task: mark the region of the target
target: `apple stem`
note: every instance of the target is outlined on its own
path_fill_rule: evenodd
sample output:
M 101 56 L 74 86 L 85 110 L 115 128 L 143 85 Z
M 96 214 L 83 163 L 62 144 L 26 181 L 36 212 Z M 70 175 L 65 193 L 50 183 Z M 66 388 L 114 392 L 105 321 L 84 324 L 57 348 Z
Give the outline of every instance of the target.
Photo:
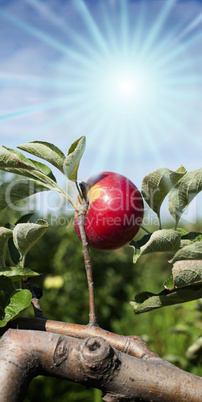
M 80 189 L 77 181 L 76 182 L 76 187 L 80 197 L 82 200 L 82 193 Z
M 140 225 L 141 229 L 145 231 L 146 233 L 151 234 L 153 234 L 151 232 L 142 225 L 141 226 Z
M 78 221 L 83 250 L 84 260 L 88 286 L 89 298 L 89 326 L 98 326 L 96 317 L 95 306 L 94 286 L 91 261 L 89 251 L 87 238 L 84 225 L 85 223 L 85 217 L 88 207 L 88 203 L 84 197 L 82 200 L 82 204 L 79 205 L 78 212 Z

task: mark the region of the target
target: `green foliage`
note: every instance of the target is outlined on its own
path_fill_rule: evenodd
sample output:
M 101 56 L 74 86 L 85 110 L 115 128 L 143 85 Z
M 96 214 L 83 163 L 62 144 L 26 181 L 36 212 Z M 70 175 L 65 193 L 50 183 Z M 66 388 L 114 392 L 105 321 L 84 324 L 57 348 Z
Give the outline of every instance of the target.
M 169 210 L 171 216 L 176 220 L 176 228 L 182 214 L 193 199 L 202 189 L 202 168 L 191 172 L 187 173 L 185 168 L 181 167 L 175 173 L 169 169 L 165 168 L 161 168 L 149 174 L 143 178 L 141 190 L 144 198 L 150 207 L 158 216 L 160 223 L 160 210 L 162 203 L 168 194 Z
M 63 165 L 64 173 L 68 179 L 75 181 L 77 180 L 77 173 L 81 158 L 84 152 L 86 143 L 86 138 L 83 136 L 72 144 L 68 152 L 68 154 L 65 160 Z
M 185 286 L 183 288 L 182 284 L 184 281 L 185 275 L 183 275 L 183 282 L 180 282 L 179 289 L 165 290 L 157 294 L 155 294 L 148 292 L 144 292 L 139 294 L 135 297 L 135 301 L 130 302 L 134 309 L 137 314 L 143 313 L 159 308 L 176 304 L 182 303 L 200 298 L 202 298 L 202 290 L 201 283 L 199 285 L 195 283 L 191 286 L 191 284 L 189 287 Z M 201 282 L 201 277 L 199 281 Z
M 12 266 L 5 268 L 4 270 L 0 270 L 0 276 L 4 276 L 10 278 L 12 281 L 13 282 L 19 281 L 27 278 L 31 278 L 36 276 L 40 276 L 38 272 L 35 272 L 27 268 L 15 267 L 17 266 L 11 267 Z
M 34 277 L 39 275 L 38 273 L 29 269 L 24 267 L 26 257 L 27 253 L 45 232 L 48 226 L 47 222 L 43 220 L 38 220 L 37 223 L 29 223 L 31 222 L 21 223 L 17 222 L 13 230 L 3 227 L 0 228 L 0 282 L 1 286 L 0 301 L 1 310 L 0 327 L 4 326 L 11 320 L 30 305 L 32 297 L 31 292 L 27 289 L 21 289 L 21 284 L 25 279 Z M 15 266 L 12 259 L 13 255 L 16 257 L 16 251 L 18 251 L 18 255 L 19 257 Z M 9 247 L 8 241 L 12 239 L 12 247 Z M 27 214 L 26 217 L 28 219 L 33 215 Z M 14 286 L 14 282 L 18 282 L 17 287 Z M 20 219 L 24 221 L 25 217 Z
M 5 276 L 1 276 L 0 285 L 0 327 L 4 327 L 8 322 L 16 317 L 16 316 L 30 305 L 32 298 L 31 292 L 27 289 L 15 290 L 11 279 Z
M 144 236 L 143 238 L 137 241 L 133 240 L 130 244 L 134 249 L 134 255 L 133 260 L 135 264 L 141 256 L 149 253 L 160 252 L 174 252 L 170 263 L 174 264 L 172 268 L 172 275 L 164 284 L 165 289 L 157 294 L 149 292 L 145 292 L 136 295 L 134 300 L 130 302 L 137 314 L 165 306 L 188 301 L 202 297 L 202 233 L 188 232 L 181 228 L 177 228 L 181 215 L 195 196 L 202 190 L 202 168 L 192 172 L 187 173 L 183 166 L 175 172 L 165 168 L 158 169 L 144 178 L 142 184 L 142 193 L 145 199 L 148 204 L 158 216 L 160 229 L 149 235 Z M 164 199 L 168 194 L 169 211 L 176 221 L 175 229 L 162 229 L 160 219 L 160 208 Z
M 148 286 L 153 293 L 158 293 L 163 283 L 170 274 L 170 267 L 162 253 L 154 253 L 152 259 L 150 253 L 141 257 L 136 264 L 132 264 L 132 248 L 127 246 L 116 251 L 103 253 L 95 250 L 91 250 L 91 256 L 95 287 L 96 309 L 100 326 L 113 332 L 125 335 L 137 335 L 142 337 L 155 352 L 182 368 L 198 375 L 202 375 L 202 371 L 198 360 L 193 363 L 185 357 L 186 351 L 200 337 L 202 329 L 202 313 L 196 309 L 198 302 L 191 302 L 155 310 L 141 315 L 135 315 L 129 301 L 133 299 L 135 294 L 141 292 Z M 73 222 L 73 217 L 59 216 L 55 226 L 50 225 L 48 230 L 35 247 L 32 248 L 27 256 L 27 262 L 32 269 L 38 265 L 40 269 L 40 277 L 31 279 L 32 283 L 43 288 L 43 296 L 41 300 L 42 310 L 47 318 L 67 322 L 86 324 L 88 320 L 88 296 L 82 251 L 81 245 L 74 231 Z M 25 402 L 33 402 L 37 399 L 38 387 L 40 387 L 42 399 L 58 402 L 58 394 L 62 401 L 85 401 L 90 402 L 94 401 L 94 390 L 85 389 L 85 387 L 68 383 L 59 379 L 55 380 L 42 377 L 35 379 L 30 385 Z M 30 315 L 33 311 L 27 311 L 25 315 Z M 51 216 L 46 219 L 51 223 Z M 66 222 L 62 227 L 59 222 Z
M 37 182 L 28 182 L 26 188 L 22 188 L 21 198 L 25 198 L 31 194 L 30 187 L 33 188 L 31 192 L 48 191 L 52 190 L 57 191 L 65 196 L 75 209 L 76 205 L 71 196 L 62 189 L 56 182 L 56 180 L 50 168 L 40 162 L 29 159 L 20 152 L 1 145 L 0 150 L 0 169 L 4 171 L 28 177 L 32 179 L 37 179 Z M 64 162 L 70 158 L 70 161 L 68 169 L 68 173 L 71 179 L 76 175 L 82 153 L 84 152 L 85 142 L 85 137 L 81 137 L 77 142 L 73 144 L 68 156 L 65 158 L 64 154 L 55 146 L 46 142 L 33 142 L 21 145 L 20 148 L 42 158 L 51 163 L 65 174 L 63 167 Z M 38 181 L 49 187 L 40 186 Z M 5 203 L 8 199 L 4 197 Z
M 202 273 L 201 274 L 202 268 L 202 260 L 187 260 L 186 262 L 186 266 L 184 266 L 184 262 L 182 261 L 178 261 L 173 265 L 172 272 L 173 281 L 174 281 L 176 287 L 186 286 L 187 283 L 191 283 L 196 284 L 201 282 L 202 278 L 201 279 Z
M 145 200 L 153 211 L 157 214 L 160 220 L 160 208 L 164 199 L 171 190 L 173 188 L 186 172 L 185 168 L 182 167 L 175 172 L 169 169 L 165 168 L 160 168 L 144 177 L 142 184 L 141 190 Z
M 18 146 L 19 149 L 23 150 L 43 159 L 44 159 L 60 170 L 62 173 L 63 171 L 63 164 L 65 159 L 65 155 L 63 153 L 59 148 L 54 145 L 47 142 L 38 141 L 34 141 L 29 143 Z
M 176 185 L 170 192 L 168 202 L 169 200 L 169 209 L 170 213 L 176 221 L 176 227 L 182 214 L 193 199 L 202 189 L 202 168 L 191 172 L 186 173 Z
M 156 231 L 150 235 L 145 235 L 142 240 L 136 241 L 133 240 L 130 244 L 134 249 L 134 255 L 133 259 L 134 263 L 136 263 L 139 257 L 146 254 L 156 252 L 166 252 L 175 251 L 179 249 L 180 245 L 180 237 L 181 239 L 180 233 L 175 231 L 171 229 L 164 229 Z
M 4 146 L 0 146 L 0 169 L 9 172 L 31 178 L 40 180 L 41 182 L 46 184 L 52 186 L 54 185 L 55 179 L 52 173 L 50 168 L 47 166 L 27 158 L 23 154 L 16 150 L 11 149 Z
M 197 232 L 191 232 L 189 233 L 182 229 L 175 230 L 171 229 L 162 229 L 154 232 L 150 235 L 147 235 L 138 241 L 133 240 L 130 244 L 134 249 L 134 255 L 133 260 L 135 264 L 142 255 L 159 252 L 173 252 L 174 254 L 172 258 L 169 262 L 173 264 L 172 269 L 172 274 L 166 281 L 164 284 L 165 289 L 158 294 L 154 294 L 150 292 L 144 292 L 135 296 L 135 299 L 130 302 L 137 314 L 170 305 L 197 299 L 202 297 L 202 245 L 201 234 Z
M 177 252 L 174 256 L 172 260 L 172 262 L 174 262 L 182 260 L 201 260 L 202 258 L 202 245 L 201 234 L 199 239 L 194 242 L 191 242 L 186 246 L 179 250 Z
M 9 206 L 11 207 L 16 204 L 15 203 L 25 199 L 26 198 L 32 195 L 42 191 L 46 191 L 50 189 L 43 184 L 35 181 L 27 180 L 16 180 L 15 182 L 11 183 L 3 183 L 0 187 L 0 209 L 1 211 Z
M 114 332 L 139 335 L 144 338 L 156 352 L 162 355 L 168 351 L 165 346 L 168 342 L 167 330 L 173 325 L 175 334 L 187 336 L 182 355 L 176 347 L 176 337 L 169 359 L 189 369 L 189 365 L 183 355 L 186 347 L 197 340 L 199 327 L 201 333 L 201 320 L 197 329 L 191 318 L 193 330 L 183 323 L 177 326 L 173 319 L 181 320 L 181 316 L 178 312 L 182 303 L 202 297 L 202 234 L 196 231 L 188 232 L 178 226 L 181 215 L 192 200 L 202 190 L 202 168 L 192 172 L 188 172 L 182 167 L 175 172 L 165 168 L 159 169 L 143 178 L 142 193 L 145 200 L 159 218 L 159 229 L 130 243 L 134 250 L 134 263 L 132 263 L 132 248 L 127 247 L 117 251 L 104 253 L 92 251 L 92 257 L 95 281 L 96 305 L 99 325 Z M 62 217 L 67 221 L 68 230 L 65 226 L 52 227 L 46 232 L 48 225 L 44 220 L 31 221 L 31 215 L 27 215 L 16 222 L 14 226 L 4 224 L 0 229 L 0 325 L 3 326 L 30 305 L 32 295 L 28 289 L 21 289 L 21 283 L 28 279 L 35 282 L 37 274 L 35 267 L 39 268 L 41 276 L 37 277 L 37 284 L 44 288 L 42 303 L 44 314 L 52 319 L 74 322 L 88 323 L 88 294 L 85 275 L 81 246 L 76 236 L 72 224 L 72 217 Z M 2 146 L 0 150 L 0 167 L 2 171 L 24 176 L 32 180 L 18 180 L 12 185 L 5 183 L 0 186 L 0 207 L 5 209 L 18 202 L 22 203 L 29 196 L 42 191 L 59 191 L 76 210 L 76 201 L 58 185 L 50 167 L 42 163 L 28 158 L 18 151 Z M 85 149 L 86 137 L 81 137 L 70 146 L 67 156 L 54 145 L 47 142 L 36 141 L 19 146 L 20 149 L 43 159 L 57 168 L 69 181 L 71 190 L 77 198 L 78 187 L 76 181 L 80 161 Z M 161 228 L 160 212 L 161 206 L 166 196 L 168 196 L 169 212 L 175 220 L 175 229 Z M 68 386 L 68 400 L 92 400 L 93 391 L 80 390 L 81 397 L 74 398 L 74 385 Z M 133 327 L 132 309 L 128 301 L 134 298 L 131 303 L 136 314 L 151 311 L 149 321 L 147 317 Z M 169 305 L 172 310 L 166 314 L 167 326 L 164 317 L 158 309 Z M 40 237 L 39 247 L 32 247 Z M 144 292 L 148 282 L 151 290 Z M 58 393 L 55 397 L 51 397 L 51 401 L 57 401 Z M 30 268 L 25 268 L 25 257 Z M 95 394 L 95 400 L 99 401 L 100 395 Z M 44 400 L 50 397 L 44 394 Z M 164 282 L 164 290 L 160 289 Z M 34 400 L 38 397 L 36 392 Z
M 80 161 L 85 149 L 86 139 L 83 135 L 82 137 L 77 140 L 73 143 L 69 149 L 67 157 L 65 157 L 64 153 L 58 148 L 54 145 L 47 142 L 36 141 L 25 144 L 18 146 L 19 149 L 26 151 L 30 153 L 47 161 L 57 168 L 63 173 L 64 173 L 67 178 L 74 181 L 77 180 L 77 173 Z
M 160 168 L 144 177 L 142 183 L 142 194 L 148 204 L 157 215 L 159 220 L 159 231 L 149 234 L 138 241 L 132 241 L 131 245 L 134 249 L 134 263 L 143 255 L 158 252 L 173 252 L 172 261 L 173 265 L 171 281 L 172 287 L 166 288 L 167 280 L 165 286 L 165 290 L 156 295 L 148 294 L 137 295 L 132 305 L 137 313 L 164 306 L 191 299 L 191 292 L 194 298 L 196 293 L 192 292 L 194 284 L 202 284 L 202 270 L 200 261 L 202 257 L 202 241 L 199 233 L 194 238 L 180 229 L 176 230 L 180 217 L 185 209 L 202 188 L 202 168 L 195 171 L 187 173 L 185 168 L 181 167 L 175 172 L 167 168 Z M 16 183 L 16 190 L 9 192 L 11 202 L 15 202 L 39 191 L 50 190 L 55 190 L 64 195 L 76 210 L 76 203 L 69 194 L 59 187 L 49 167 L 39 162 L 27 158 L 20 152 L 1 146 L 0 153 L 0 169 L 33 178 L 40 182 L 33 181 L 31 193 L 29 188 L 31 184 L 21 181 Z M 36 141 L 18 146 L 23 150 L 43 159 L 55 166 L 71 181 L 76 182 L 80 161 L 85 149 L 86 139 L 83 135 L 70 146 L 67 156 L 56 146 L 47 142 Z M 34 223 L 17 225 L 13 232 L 15 246 L 18 250 L 23 261 L 34 240 L 33 235 Z M 169 211 L 176 221 L 175 230 L 161 228 L 160 209 L 167 194 L 169 201 Z M 5 208 L 7 200 L 4 195 L 9 185 L 3 185 L 0 189 L 0 200 Z M 183 260 L 183 267 L 178 275 L 173 275 Z M 190 264 L 190 260 L 196 261 L 194 267 Z M 5 257 L 5 249 L 2 253 L 2 262 Z M 39 230 L 43 235 L 42 224 Z M 72 182 L 71 187 L 76 195 Z M 199 289 L 198 297 L 202 297 Z M 159 301 L 154 304 L 154 300 Z
M 5 267 L 6 265 L 6 260 L 5 262 L 6 254 L 6 249 L 8 241 L 8 239 L 12 236 L 12 232 L 11 230 L 4 227 L 0 227 L 0 248 L 1 252 L 0 257 L 0 266 Z
M 35 223 L 29 223 L 31 222 L 23 223 L 17 223 L 13 230 L 13 238 L 14 244 L 20 255 L 21 260 L 23 260 L 26 256 L 28 252 L 39 239 L 45 232 L 46 231 L 48 227 L 48 223 L 44 220 L 37 220 L 37 222 Z

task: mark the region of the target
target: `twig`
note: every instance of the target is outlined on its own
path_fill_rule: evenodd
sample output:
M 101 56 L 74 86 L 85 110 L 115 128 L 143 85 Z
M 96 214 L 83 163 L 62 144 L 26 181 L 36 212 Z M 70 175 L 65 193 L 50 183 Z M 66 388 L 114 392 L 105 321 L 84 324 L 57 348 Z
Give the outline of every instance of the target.
M 83 250 L 84 259 L 86 272 L 88 286 L 89 296 L 89 325 L 92 326 L 98 326 L 96 316 L 95 307 L 94 286 L 91 261 L 89 251 L 87 238 L 84 225 L 85 225 L 85 216 L 88 208 L 88 204 L 87 200 L 83 197 L 82 203 L 78 208 L 78 221 Z

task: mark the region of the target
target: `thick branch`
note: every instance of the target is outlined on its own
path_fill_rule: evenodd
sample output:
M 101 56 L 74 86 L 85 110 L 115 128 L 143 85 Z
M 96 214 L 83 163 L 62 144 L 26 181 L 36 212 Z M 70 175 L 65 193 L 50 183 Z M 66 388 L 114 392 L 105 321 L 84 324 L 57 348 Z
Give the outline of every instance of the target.
M 187 373 L 168 363 L 161 364 L 161 359 L 156 358 L 145 360 L 130 356 L 113 348 L 103 339 L 99 337 L 88 338 L 83 340 L 51 333 L 47 333 L 38 331 L 8 330 L 4 335 L 0 343 L 0 378 L 1 402 L 20 402 L 31 378 L 39 374 L 60 377 L 70 381 L 78 382 L 87 386 L 101 389 L 105 393 L 104 401 L 153 401 L 198 402 L 202 400 L 202 379 L 196 376 Z
M 135 357 L 144 359 L 153 358 L 153 357 L 161 359 L 157 354 L 153 352 L 141 338 L 137 336 L 125 336 L 113 333 L 109 331 L 103 329 L 99 327 L 92 327 L 85 325 L 75 324 L 37 318 L 24 318 L 20 317 L 15 320 L 9 322 L 9 326 L 13 328 L 20 329 L 30 329 L 50 332 L 74 337 L 76 338 L 83 339 L 90 337 L 98 336 L 109 342 L 111 346 L 112 346 L 118 350 Z M 5 332 L 6 328 L 1 329 Z

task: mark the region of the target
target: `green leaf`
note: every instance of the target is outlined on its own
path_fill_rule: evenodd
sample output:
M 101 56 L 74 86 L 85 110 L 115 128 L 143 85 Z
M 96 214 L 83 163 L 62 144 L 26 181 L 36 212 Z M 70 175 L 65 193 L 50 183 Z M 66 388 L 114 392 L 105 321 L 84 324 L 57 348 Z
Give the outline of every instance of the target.
M 185 173 L 185 169 L 182 167 L 175 172 L 167 168 L 160 168 L 144 177 L 142 183 L 141 191 L 143 196 L 145 200 L 154 212 L 159 216 L 160 212 L 160 208 L 163 201 L 172 188 L 182 177 Z
M 72 144 L 68 152 L 68 154 L 64 162 L 63 167 L 64 173 L 69 180 L 76 181 L 77 179 L 77 173 L 81 158 L 84 152 L 86 143 L 86 139 L 85 136 L 83 136 L 80 138 Z
M 199 236 L 202 236 L 202 233 L 200 232 L 193 232 L 195 231 L 188 232 L 184 231 L 184 233 L 181 233 L 181 238 L 183 239 L 192 241 L 197 239 L 198 238 L 199 240 Z
M 164 283 L 164 288 L 169 290 L 174 289 L 174 285 L 173 276 L 171 275 Z
M 38 141 L 34 141 L 29 143 L 28 143 L 18 146 L 19 149 L 23 150 L 43 159 L 47 161 L 53 165 L 57 168 L 63 173 L 63 165 L 65 158 L 65 156 L 61 150 L 54 145 L 48 142 Z
M 0 169 L 6 171 L 16 174 L 22 175 L 33 179 L 37 179 L 50 186 L 54 187 L 55 179 L 50 169 L 44 165 L 40 163 L 31 160 L 27 158 L 21 153 L 19 151 L 8 148 L 4 146 L 0 146 Z
M 202 235 L 202 233 L 198 232 L 193 232 L 195 231 L 188 232 L 185 230 L 181 229 L 177 229 L 178 232 L 181 233 L 181 241 L 180 248 L 182 248 L 188 245 L 190 245 L 191 241 L 199 240 Z M 172 263 L 172 260 L 171 261 Z
M 180 233 L 181 237 L 182 238 L 186 238 L 186 237 L 189 233 L 190 232 L 186 232 L 188 231 L 183 228 L 176 228 L 176 231 Z
M 178 288 L 185 286 L 189 284 L 197 283 L 201 283 L 202 286 L 202 265 L 200 262 L 200 267 L 193 269 L 185 269 L 178 274 L 175 279 L 175 287 Z
M 8 248 L 11 260 L 7 265 L 11 266 L 15 264 L 16 265 L 17 265 L 20 259 L 20 255 L 15 246 L 13 241 L 13 237 L 8 239 Z M 15 226 L 17 223 L 25 223 L 30 222 L 33 217 L 36 214 L 33 212 L 26 214 L 20 217 L 16 223 L 15 222 Z
M 32 299 L 32 295 L 30 291 L 27 289 L 22 289 L 24 290 L 19 290 L 13 293 L 10 297 L 8 303 L 5 308 L 4 312 L 4 316 L 3 316 L 1 321 L 0 322 L 0 327 L 2 327 L 6 325 L 9 321 L 14 319 L 16 316 L 30 305 Z
M 148 235 L 144 235 L 141 239 L 137 241 L 133 240 L 129 243 L 129 247 L 130 246 L 134 248 L 133 263 L 136 263 L 141 254 L 141 247 L 143 247 L 149 240 L 152 234 L 146 234 Z
M 9 229 L 4 227 L 0 227 L 0 266 L 6 267 L 5 266 L 6 249 L 7 247 L 8 239 L 13 236 L 13 231 Z
M 17 156 L 16 151 L 10 149 L 5 147 L 6 146 L 0 146 L 0 169 L 3 170 L 17 174 L 25 175 L 30 173 L 31 174 L 36 169 L 33 165 L 29 163 L 27 158 L 22 154 L 18 153 L 18 155 Z
M 11 259 L 11 261 L 8 265 L 10 266 L 15 264 L 16 265 L 19 263 L 20 259 L 20 255 L 14 244 L 13 239 L 14 238 L 10 238 L 8 241 L 8 246 L 9 252 Z M 33 220 L 35 213 L 36 212 L 31 212 L 20 217 L 15 224 L 22 223 L 34 222 Z
M 13 204 L 41 191 L 49 191 L 50 189 L 43 184 L 35 181 L 22 179 L 24 180 L 18 180 L 8 183 L 3 183 L 0 187 L 0 210 L 1 210 L 7 207 L 13 207 Z
M 198 299 L 202 297 L 202 284 L 193 284 L 188 286 L 182 287 L 178 289 L 168 290 L 164 290 L 158 294 L 148 292 L 144 292 L 139 294 L 135 296 L 135 300 L 130 302 L 133 307 L 136 314 L 144 313 L 155 309 L 186 302 L 189 301 Z
M 13 153 L 17 156 L 18 156 L 20 160 L 24 162 L 33 166 L 38 171 L 52 179 L 52 180 L 56 182 L 56 180 L 50 168 L 46 165 L 38 161 L 27 158 L 27 157 L 17 150 L 11 149 L 12 148 L 7 148 L 5 147 L 7 150 Z
M 30 163 L 31 161 L 34 167 L 35 165 L 36 169 L 36 170 L 40 171 L 42 173 L 46 176 L 53 180 L 55 183 L 56 181 L 56 179 L 52 172 L 52 171 L 49 166 L 46 165 L 40 162 L 35 160 L 29 159 Z
M 199 169 L 188 173 L 186 173 L 180 180 L 176 185 L 170 192 L 168 199 L 169 207 L 169 211 L 171 215 L 176 221 L 176 227 L 182 214 L 193 199 L 202 189 L 202 168 Z
M 172 269 L 172 274 L 170 278 L 164 283 L 164 287 L 167 289 L 171 290 L 175 288 L 178 288 L 195 283 L 201 283 L 202 285 L 202 260 L 184 260 L 182 261 L 176 261 Z
M 2 276 L 9 277 L 13 282 L 21 280 L 25 278 L 29 278 L 37 276 L 41 275 L 40 274 L 31 270 L 31 269 L 26 268 L 14 267 L 6 267 L 6 270 L 5 267 L 0 267 L 0 276 Z
M 193 283 L 201 282 L 202 284 L 202 260 L 185 260 L 181 261 L 176 261 L 172 269 L 172 274 L 174 282 L 175 287 L 179 287 L 187 285 Z
M 33 212 L 28 213 L 21 216 L 17 221 L 16 223 L 15 221 L 15 225 L 19 223 L 25 223 L 32 222 L 35 215 L 35 214 L 34 210 Z
M 22 258 L 26 258 L 25 257 L 27 253 L 43 234 L 44 234 L 48 227 L 48 223 L 44 220 L 44 221 L 41 220 L 37 223 L 21 223 L 16 225 L 13 231 L 13 239 L 15 247 L 16 247 L 20 254 Z
M 201 236 L 199 236 L 199 241 L 195 241 L 190 243 L 190 244 L 185 246 L 179 250 L 177 252 L 174 256 L 171 262 L 175 263 L 174 262 L 182 260 L 198 260 L 202 259 L 202 243 Z
M 140 247 L 140 252 L 138 248 L 136 252 L 135 250 L 134 262 L 136 262 L 139 257 L 146 254 L 154 252 L 172 252 L 178 250 L 180 246 L 180 241 L 181 237 L 180 233 L 177 232 L 172 229 L 164 229 L 156 231 L 151 235 L 147 235 L 142 238 L 148 239 L 148 240 L 145 244 Z M 130 245 L 139 247 L 140 242 L 131 242 Z

